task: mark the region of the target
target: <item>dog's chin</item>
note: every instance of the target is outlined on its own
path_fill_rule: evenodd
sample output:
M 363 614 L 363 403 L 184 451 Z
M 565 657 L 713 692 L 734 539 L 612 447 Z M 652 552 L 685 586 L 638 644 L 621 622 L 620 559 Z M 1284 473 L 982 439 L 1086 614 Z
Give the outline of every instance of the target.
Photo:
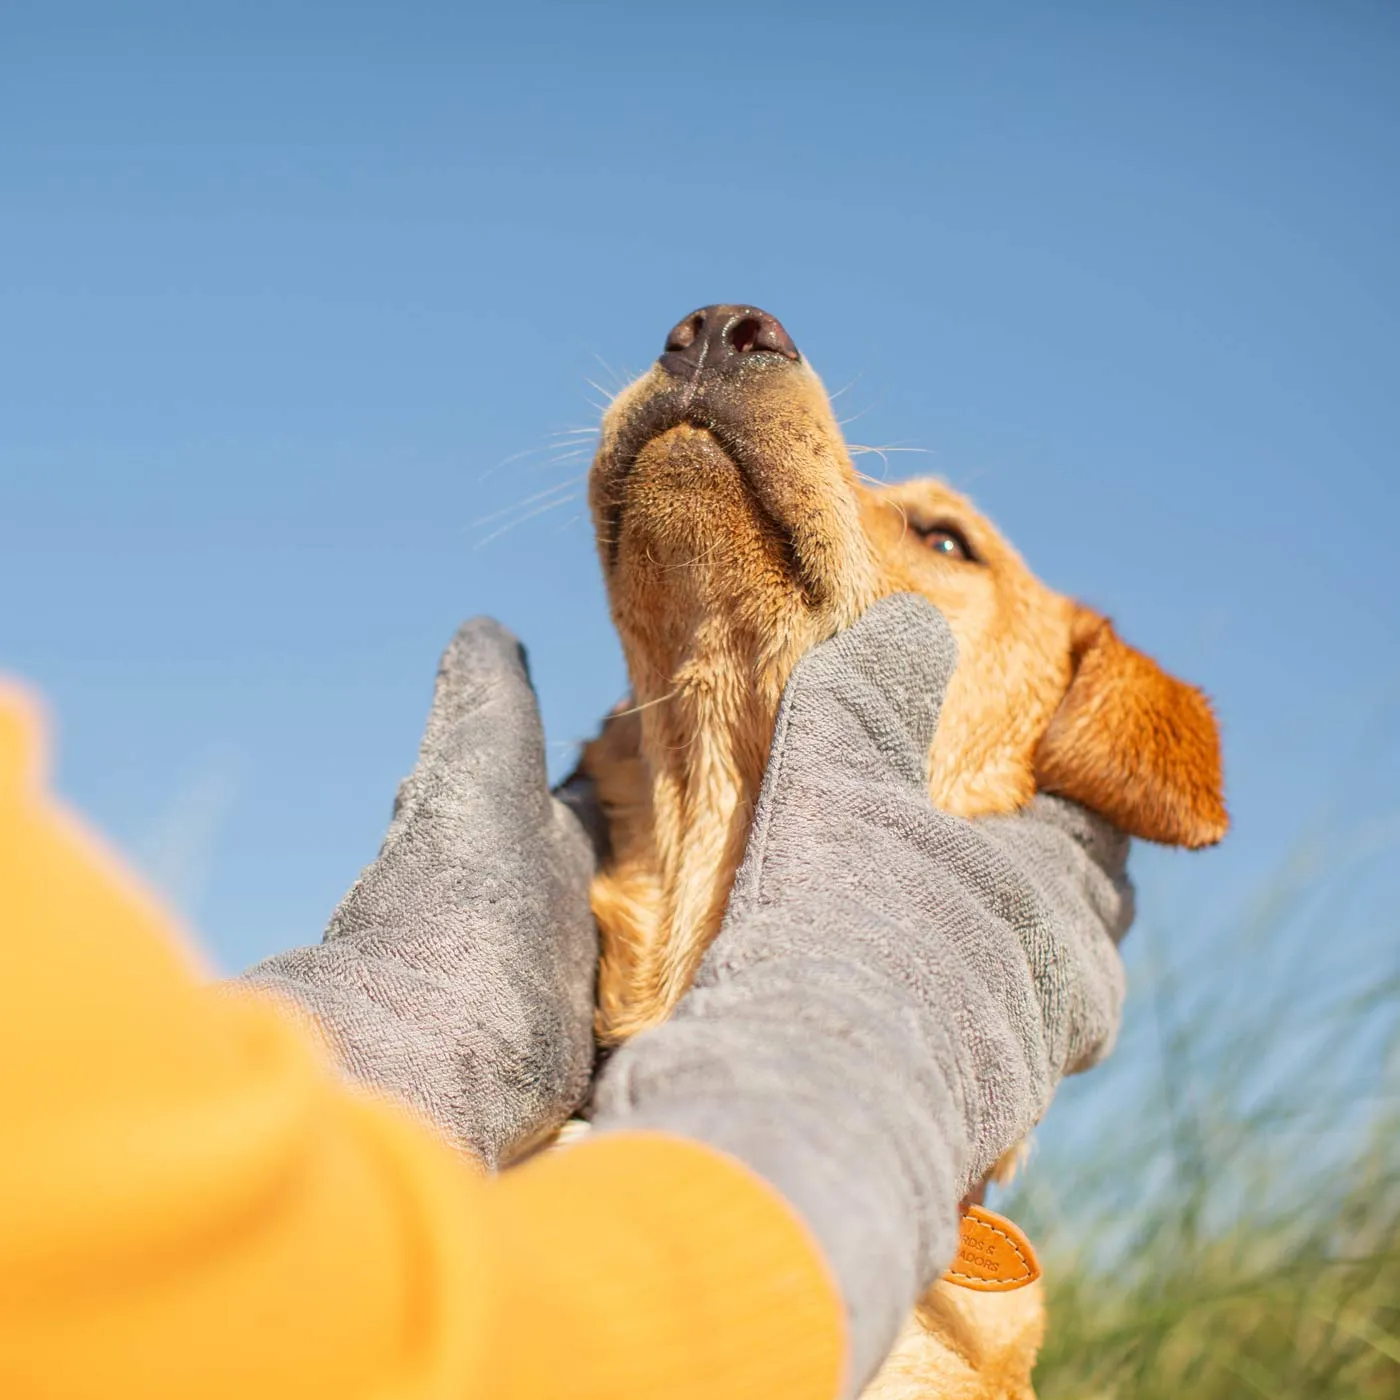
M 612 495 L 612 510 L 601 528 L 611 531 L 610 585 L 615 591 L 627 588 L 629 579 L 644 577 L 651 588 L 682 595 L 698 590 L 713 604 L 726 594 L 759 591 L 801 592 L 791 537 L 755 493 L 748 470 L 708 429 L 684 423 L 667 429 L 642 444 Z
M 637 700 L 644 701 L 690 683 L 698 675 L 727 677 L 724 686 L 746 686 L 789 665 L 798 653 L 829 628 L 813 605 L 789 534 L 766 509 L 754 491 L 747 470 L 708 429 L 680 423 L 645 441 L 628 468 L 607 528 L 615 529 L 606 575 L 612 610 L 622 639 Z

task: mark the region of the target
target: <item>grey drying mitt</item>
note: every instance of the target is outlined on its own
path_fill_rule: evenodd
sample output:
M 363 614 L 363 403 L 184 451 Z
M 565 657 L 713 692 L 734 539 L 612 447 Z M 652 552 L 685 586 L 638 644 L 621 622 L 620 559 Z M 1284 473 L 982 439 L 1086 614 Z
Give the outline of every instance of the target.
M 803 658 L 785 691 L 749 844 L 722 929 L 674 1018 L 619 1049 L 602 1073 L 596 1096 L 596 1127 L 661 1129 L 712 1144 L 766 1177 L 808 1222 L 834 1271 L 850 1314 L 853 1391 L 877 1369 L 915 1298 L 947 1267 L 955 1250 L 959 1199 L 1041 1117 L 1060 1078 L 1105 1054 L 1118 1023 L 1124 984 L 1116 946 L 1133 913 L 1125 866 L 1127 840 L 1082 808 L 1043 796 L 1018 816 L 970 822 L 936 811 L 927 800 L 927 755 L 956 650 L 943 618 L 923 600 L 905 595 L 878 603 L 857 624 Z
M 566 1121 L 587 1092 L 593 1060 L 592 1018 L 598 941 L 587 898 L 594 865 L 593 846 L 577 816 L 548 791 L 540 718 L 519 642 L 488 618 L 462 626 L 443 657 L 417 765 L 400 789 L 384 847 L 334 912 L 322 943 L 276 955 L 246 973 L 247 979 L 290 998 L 315 1017 L 351 1073 L 414 1106 L 491 1168 L 509 1159 Z

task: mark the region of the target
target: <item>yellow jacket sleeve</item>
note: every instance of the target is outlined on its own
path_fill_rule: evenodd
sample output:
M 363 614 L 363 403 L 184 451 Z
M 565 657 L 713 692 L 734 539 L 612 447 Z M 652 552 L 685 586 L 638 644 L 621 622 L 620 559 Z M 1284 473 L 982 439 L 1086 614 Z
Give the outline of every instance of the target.
M 278 1006 L 212 984 L 154 902 L 44 789 L 36 707 L 9 688 L 0 693 L 0 1396 L 269 1400 L 366 1397 L 760 1397 L 782 1400 L 836 1395 L 842 1366 L 842 1308 L 813 1243 L 781 1199 L 743 1167 L 696 1144 L 649 1134 L 603 1138 L 547 1156 L 497 1179 L 483 1179 L 423 1124 L 338 1079 L 306 1030 Z

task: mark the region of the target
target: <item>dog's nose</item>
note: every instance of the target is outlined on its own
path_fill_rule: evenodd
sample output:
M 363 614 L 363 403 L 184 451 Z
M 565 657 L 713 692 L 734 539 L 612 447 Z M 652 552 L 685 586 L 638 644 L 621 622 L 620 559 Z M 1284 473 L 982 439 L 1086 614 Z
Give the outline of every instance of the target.
M 701 308 L 679 322 L 668 335 L 659 363 L 667 372 L 686 376 L 731 367 L 747 356 L 769 353 L 797 362 L 801 357 L 790 336 L 776 318 L 758 308 L 744 305 L 718 304 Z

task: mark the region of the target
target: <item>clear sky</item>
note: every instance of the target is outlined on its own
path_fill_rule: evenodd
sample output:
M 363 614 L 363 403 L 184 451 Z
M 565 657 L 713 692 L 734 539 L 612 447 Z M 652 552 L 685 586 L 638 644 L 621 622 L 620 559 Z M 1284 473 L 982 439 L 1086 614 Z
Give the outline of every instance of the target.
M 577 482 L 600 395 L 655 356 L 671 323 L 704 302 L 750 300 L 778 314 L 840 399 L 853 441 L 886 447 L 890 475 L 936 472 L 971 491 L 1048 581 L 1111 612 L 1125 635 L 1213 693 L 1224 724 L 1235 833 L 1217 854 L 1141 858 L 1147 915 L 1215 976 L 1219 945 L 1246 899 L 1307 835 L 1324 840 L 1324 864 L 1358 848 L 1310 957 L 1339 968 L 1394 960 L 1400 775 L 1396 442 L 1400 442 L 1400 13 L 1391 3 L 943 4 L 68 4 L 53 0 L 0 7 L 0 666 L 38 683 L 58 718 L 61 785 L 169 892 L 230 968 L 319 933 L 330 909 L 375 849 L 418 738 L 438 653 L 461 617 L 494 612 L 528 641 L 558 773 L 624 684 Z M 1277 969 L 1236 957 L 1229 973 L 1242 993 Z

